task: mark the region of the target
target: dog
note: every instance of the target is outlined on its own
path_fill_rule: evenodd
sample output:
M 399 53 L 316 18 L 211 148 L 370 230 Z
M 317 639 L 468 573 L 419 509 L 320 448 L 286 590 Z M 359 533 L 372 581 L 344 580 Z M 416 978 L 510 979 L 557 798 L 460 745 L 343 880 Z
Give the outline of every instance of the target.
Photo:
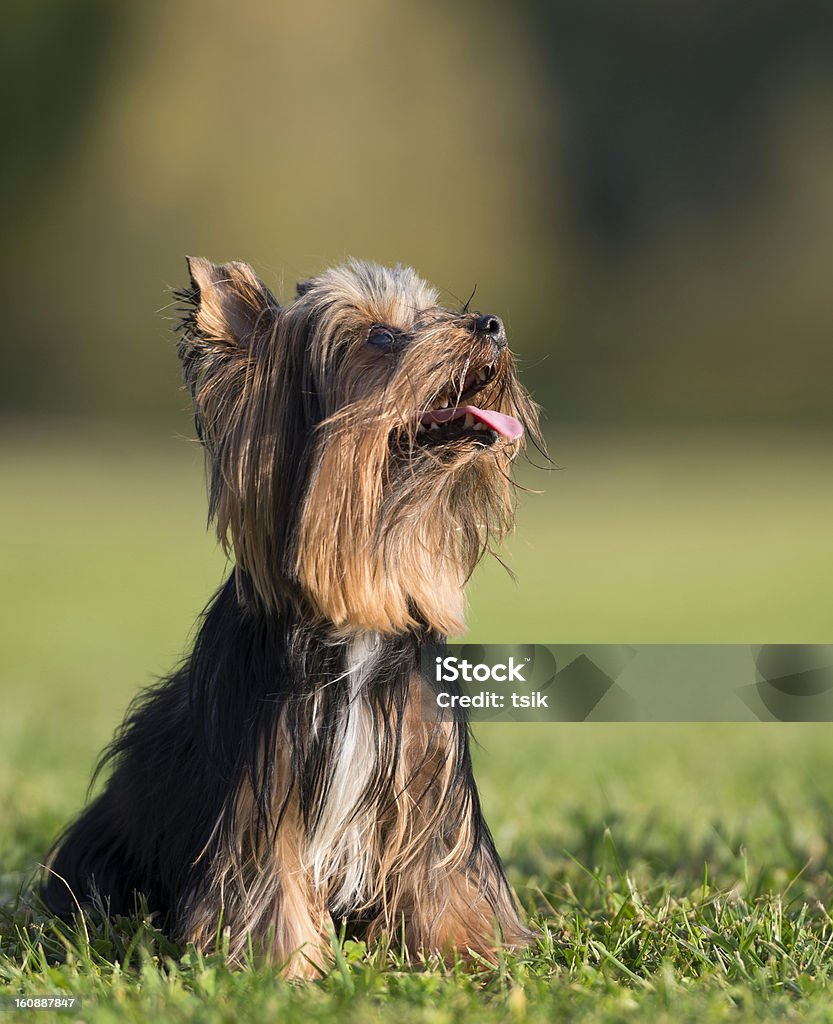
M 55 843 L 41 892 L 49 909 L 66 918 L 91 901 L 117 915 L 135 911 L 139 893 L 175 940 L 211 951 L 223 932 L 232 959 L 255 949 L 290 976 L 316 976 L 331 955 L 334 921 L 367 940 L 403 941 L 407 955 L 494 958 L 501 947 L 523 947 L 530 940 L 480 808 L 470 757 L 468 725 L 461 712 L 433 721 L 424 712 L 421 650 L 464 630 L 464 586 L 479 560 L 513 524 L 513 494 L 509 471 L 527 436 L 540 440 L 536 406 L 519 380 L 502 321 L 494 315 L 448 310 L 413 269 L 352 261 L 298 284 L 296 298 L 282 307 L 248 265 L 189 258 L 190 286 L 175 294 L 181 304 L 177 346 L 207 466 L 210 518 L 233 561 L 233 571 L 204 611 L 192 653 L 164 683 L 140 695 L 98 766 L 110 772 L 105 787 Z

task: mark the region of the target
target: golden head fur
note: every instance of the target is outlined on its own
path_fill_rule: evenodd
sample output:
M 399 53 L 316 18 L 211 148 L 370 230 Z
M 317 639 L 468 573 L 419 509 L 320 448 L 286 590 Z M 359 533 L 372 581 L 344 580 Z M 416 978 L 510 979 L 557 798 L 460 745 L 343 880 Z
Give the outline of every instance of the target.
M 510 424 L 515 420 L 537 439 L 537 409 L 519 382 L 499 319 L 440 306 L 437 293 L 411 269 L 351 261 L 300 284 L 295 300 L 282 307 L 245 263 L 214 265 L 203 259 L 190 259 L 191 288 L 180 296 L 189 301 L 179 347 L 187 382 L 194 396 L 198 428 L 207 450 L 211 481 L 210 510 L 220 534 L 266 609 L 288 601 L 305 602 L 324 619 L 342 628 L 398 632 L 423 624 L 445 635 L 463 629 L 463 587 L 482 554 L 513 523 L 509 466 L 523 446 L 525 435 Z M 501 414 L 478 418 L 477 410 Z

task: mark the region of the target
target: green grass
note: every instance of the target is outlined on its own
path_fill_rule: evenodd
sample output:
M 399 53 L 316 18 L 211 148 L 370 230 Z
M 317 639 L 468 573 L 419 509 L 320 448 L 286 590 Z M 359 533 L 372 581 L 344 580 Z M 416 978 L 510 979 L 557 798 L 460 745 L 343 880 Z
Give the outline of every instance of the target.
M 515 886 L 539 933 L 537 946 L 492 968 L 406 964 L 397 951 L 336 942 L 336 967 L 318 984 L 287 984 L 264 968 L 229 969 L 221 947 L 207 958 L 173 947 L 146 920 L 87 921 L 87 930 L 65 930 L 39 912 L 28 884 L 52 837 L 82 801 L 90 767 L 136 689 L 167 670 L 184 649 L 195 615 L 225 570 L 204 526 L 199 456 L 187 442 L 100 427 L 68 428 L 11 424 L 0 442 L 0 542 L 4 581 L 0 634 L 0 991 L 35 995 L 67 991 L 85 999 L 79 1019 L 104 1021 L 373 1020 L 449 1022 L 587 1020 L 833 1020 L 833 882 L 833 754 L 827 725 L 483 725 L 478 731 L 477 767 L 485 808 Z M 503 642 L 829 642 L 833 584 L 833 479 L 823 438 L 754 439 L 572 436 L 552 445 L 562 471 L 525 478 L 547 493 L 524 498 L 517 535 L 508 546 L 517 585 L 496 566 L 484 568 L 472 586 L 471 637 Z

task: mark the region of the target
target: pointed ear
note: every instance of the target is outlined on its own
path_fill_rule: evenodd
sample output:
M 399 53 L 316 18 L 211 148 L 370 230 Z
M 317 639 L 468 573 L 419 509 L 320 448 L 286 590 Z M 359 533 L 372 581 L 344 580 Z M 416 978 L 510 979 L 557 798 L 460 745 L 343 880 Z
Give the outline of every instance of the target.
M 296 298 L 300 298 L 306 294 L 311 289 L 315 283 L 314 277 L 306 280 L 298 282 L 296 285 Z
M 177 351 L 182 364 L 184 381 L 194 399 L 197 433 L 211 451 L 219 438 L 229 428 L 229 420 L 239 408 L 252 362 L 251 353 L 260 339 L 273 331 L 280 306 L 247 264 L 233 263 L 217 266 L 202 258 L 188 258 L 191 286 L 174 294 L 182 304 Z
M 238 262 L 216 265 L 201 257 L 187 257 L 191 285 L 190 294 L 183 295 L 193 306 L 192 325 L 204 342 L 244 349 L 251 348 L 256 337 L 263 329 L 271 327 L 279 307 L 275 298 L 247 264 Z

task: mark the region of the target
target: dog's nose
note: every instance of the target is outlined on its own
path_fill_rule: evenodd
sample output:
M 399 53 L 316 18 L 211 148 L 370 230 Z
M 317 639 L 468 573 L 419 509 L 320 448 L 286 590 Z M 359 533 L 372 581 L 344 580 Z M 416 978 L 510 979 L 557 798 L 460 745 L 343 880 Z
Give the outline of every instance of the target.
M 499 351 L 505 348 L 507 343 L 505 329 L 503 323 L 500 318 L 491 314 L 484 314 L 477 317 L 475 324 L 475 330 L 477 334 L 492 341 L 495 346 Z

